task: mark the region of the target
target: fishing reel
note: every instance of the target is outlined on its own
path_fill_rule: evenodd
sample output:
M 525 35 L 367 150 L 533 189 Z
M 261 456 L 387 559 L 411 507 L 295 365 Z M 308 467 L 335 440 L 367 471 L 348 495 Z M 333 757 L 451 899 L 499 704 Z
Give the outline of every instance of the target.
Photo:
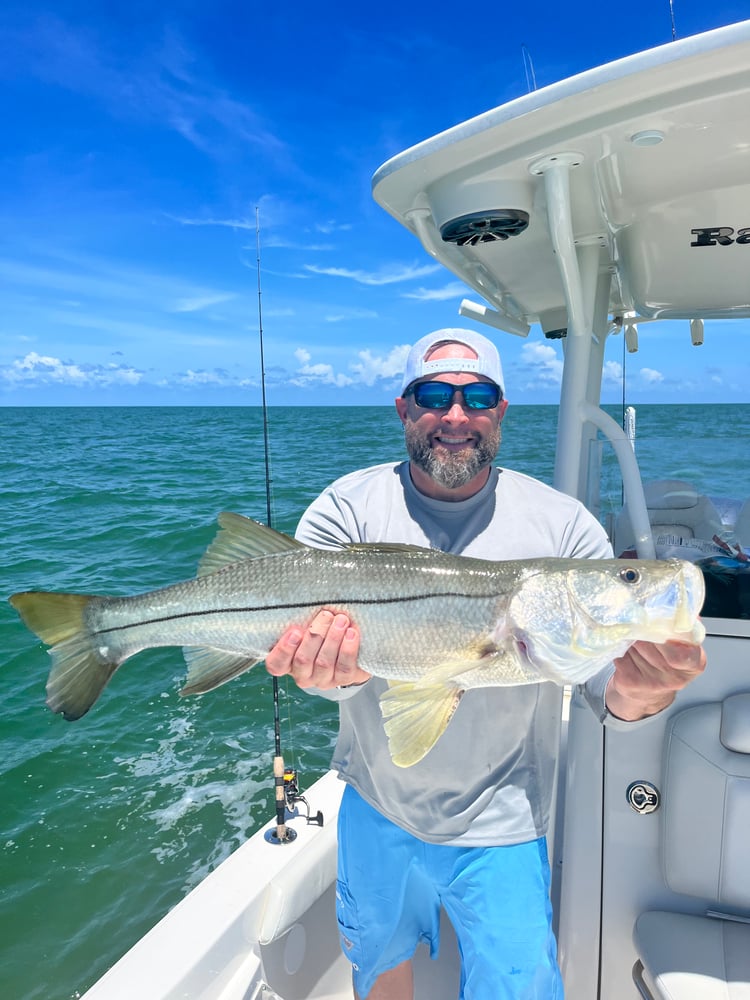
M 273 760 L 273 768 L 275 787 L 276 821 L 275 830 L 266 831 L 265 838 L 272 844 L 287 844 L 293 842 L 297 835 L 295 830 L 286 824 L 286 811 L 299 815 L 297 807 L 300 802 L 305 806 L 307 825 L 323 826 L 323 813 L 319 811 L 312 817 L 309 804 L 299 790 L 296 769 L 285 767 L 281 748 L 278 679 L 273 676 L 273 693 L 275 752 Z
M 308 825 L 316 825 L 321 827 L 325 824 L 322 812 L 319 809 L 315 815 L 311 817 L 309 804 L 303 795 L 300 794 L 298 782 L 298 773 L 296 769 L 286 768 L 283 775 L 284 785 L 284 790 L 287 807 L 290 811 L 294 811 L 299 803 L 304 804 L 306 811 L 306 821 Z
M 309 804 L 304 796 L 300 794 L 296 769 L 282 767 L 280 758 L 276 758 L 279 766 L 276 775 L 276 800 L 277 822 L 275 827 L 266 831 L 265 838 L 268 842 L 275 845 L 292 843 L 297 837 L 296 831 L 286 823 L 286 811 L 296 815 L 300 812 L 297 807 L 299 803 L 304 804 L 306 812 L 306 821 L 308 825 L 315 825 L 323 827 L 323 813 L 319 811 L 311 817 Z

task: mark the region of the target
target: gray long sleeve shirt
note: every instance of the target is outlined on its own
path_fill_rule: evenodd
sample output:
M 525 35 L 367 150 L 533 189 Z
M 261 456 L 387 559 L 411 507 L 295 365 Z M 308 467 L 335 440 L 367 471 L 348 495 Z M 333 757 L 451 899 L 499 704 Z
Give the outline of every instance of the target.
M 375 809 L 424 841 L 468 846 L 517 844 L 547 833 L 560 731 L 562 689 L 549 682 L 512 687 L 474 689 L 465 693 L 445 733 L 421 762 L 404 769 L 391 762 L 378 700 L 387 683 L 375 676 L 363 686 L 319 694 L 339 699 L 340 729 L 332 765 Z M 366 468 L 337 480 L 307 509 L 300 522 L 296 537 L 313 547 L 330 548 L 351 542 L 400 542 L 435 548 L 451 553 L 496 560 L 548 557 L 610 558 L 612 554 L 606 535 L 598 521 L 577 501 L 533 479 L 513 471 L 493 469 L 485 488 L 469 499 L 456 502 L 438 501 L 417 492 L 410 479 L 408 462 Z M 583 693 L 600 719 L 605 719 L 604 692 L 613 668 L 609 667 L 587 682 Z

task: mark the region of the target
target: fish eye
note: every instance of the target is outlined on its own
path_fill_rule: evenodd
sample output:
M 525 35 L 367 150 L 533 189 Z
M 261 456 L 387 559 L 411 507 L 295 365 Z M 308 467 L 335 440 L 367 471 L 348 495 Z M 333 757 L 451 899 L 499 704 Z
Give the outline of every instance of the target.
M 641 575 L 637 569 L 633 567 L 628 567 L 620 570 L 620 577 L 625 583 L 632 584 L 639 582 Z

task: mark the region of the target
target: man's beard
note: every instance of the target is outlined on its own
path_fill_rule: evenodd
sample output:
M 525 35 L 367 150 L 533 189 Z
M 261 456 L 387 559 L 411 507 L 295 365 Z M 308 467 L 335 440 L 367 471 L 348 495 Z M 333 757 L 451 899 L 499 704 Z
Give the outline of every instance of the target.
M 500 425 L 489 435 L 478 440 L 475 446 L 468 446 L 457 453 L 443 448 L 432 448 L 426 436 L 418 431 L 414 423 L 407 420 L 405 427 L 405 442 L 409 457 L 414 464 L 425 472 L 437 483 L 444 488 L 455 489 L 465 485 L 494 460 L 499 449 L 501 437 Z

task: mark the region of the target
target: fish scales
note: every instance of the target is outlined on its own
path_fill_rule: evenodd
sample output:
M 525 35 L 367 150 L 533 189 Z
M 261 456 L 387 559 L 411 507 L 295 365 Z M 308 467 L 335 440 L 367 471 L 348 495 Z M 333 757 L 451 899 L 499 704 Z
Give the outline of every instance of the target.
M 443 734 L 465 689 L 552 681 L 558 684 L 581 684 L 640 639 L 661 642 L 673 637 L 700 643 L 705 633 L 698 619 L 704 596 L 702 573 L 693 565 L 677 561 L 543 559 L 497 562 L 452 555 L 413 546 L 356 544 L 332 551 L 312 549 L 293 539 L 233 513 L 219 515 L 221 529 L 201 561 L 197 578 L 129 598 L 35 592 L 15 594 L 9 599 L 26 623 L 49 646 L 53 664 L 47 684 L 48 706 L 73 721 L 88 712 L 120 664 L 141 650 L 159 646 L 182 646 L 189 669 L 183 694 L 204 693 L 245 672 L 265 657 L 287 626 L 309 621 L 320 608 L 346 612 L 361 631 L 360 667 L 389 681 L 380 704 L 393 761 L 406 767 L 421 759 Z
M 308 620 L 321 606 L 348 612 L 362 630 L 361 667 L 391 679 L 418 680 L 435 661 L 485 633 L 489 635 L 516 580 L 534 570 L 521 562 L 504 564 L 500 575 L 491 563 L 465 558 L 457 567 L 455 558 L 432 550 L 381 552 L 364 546 L 359 549 L 335 551 L 295 550 L 231 565 L 213 574 L 134 597 L 93 599 L 86 609 L 85 622 L 98 643 L 121 661 L 146 648 L 162 646 L 207 646 L 255 654 L 261 659 L 288 625 Z M 290 599 L 295 592 L 304 593 L 305 599 Z

